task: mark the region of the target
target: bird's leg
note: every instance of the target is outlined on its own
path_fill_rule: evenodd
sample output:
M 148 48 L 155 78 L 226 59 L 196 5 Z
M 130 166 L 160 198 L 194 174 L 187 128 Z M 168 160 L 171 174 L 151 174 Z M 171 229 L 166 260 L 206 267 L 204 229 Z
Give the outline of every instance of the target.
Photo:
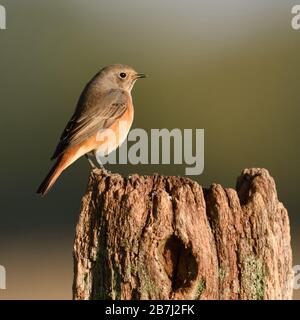
M 97 158 L 97 161 L 100 166 L 100 167 L 104 174 L 108 175 L 109 173 L 105 168 L 101 161 Z
M 94 156 L 101 169 L 104 174 L 108 175 L 110 172 L 106 170 L 104 166 L 101 161 L 100 155 L 96 153 L 98 152 L 96 150 L 94 153 Z
M 86 155 L 85 153 L 85 156 L 90 164 L 92 169 L 93 170 L 97 169 L 97 167 L 94 163 L 91 157 L 92 155 L 91 153 L 87 153 Z

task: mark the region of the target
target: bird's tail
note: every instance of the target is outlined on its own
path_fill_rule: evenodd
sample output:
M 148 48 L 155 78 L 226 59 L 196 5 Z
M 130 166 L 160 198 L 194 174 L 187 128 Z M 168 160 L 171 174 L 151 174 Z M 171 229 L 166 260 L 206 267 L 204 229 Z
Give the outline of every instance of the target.
M 65 164 L 62 158 L 63 157 L 59 157 L 54 165 L 48 174 L 39 187 L 37 191 L 37 193 L 42 195 L 43 196 L 47 194 L 48 192 L 52 187 L 62 172 L 65 168 Z

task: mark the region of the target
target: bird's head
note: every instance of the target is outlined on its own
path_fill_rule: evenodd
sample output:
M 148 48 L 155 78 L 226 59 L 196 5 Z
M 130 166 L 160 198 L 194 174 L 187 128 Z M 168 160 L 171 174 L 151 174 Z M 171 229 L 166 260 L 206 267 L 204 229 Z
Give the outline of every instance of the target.
M 114 89 L 121 89 L 130 92 L 135 84 L 136 80 L 147 77 L 144 73 L 139 73 L 129 66 L 121 64 L 116 64 L 114 65 L 110 65 L 104 68 L 97 74 L 96 79 L 97 85 L 99 85 L 101 89 L 105 90 Z

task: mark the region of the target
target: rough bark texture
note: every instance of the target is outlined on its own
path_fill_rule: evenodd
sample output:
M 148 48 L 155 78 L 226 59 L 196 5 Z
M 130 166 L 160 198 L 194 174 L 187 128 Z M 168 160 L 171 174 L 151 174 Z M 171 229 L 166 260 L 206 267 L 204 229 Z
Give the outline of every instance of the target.
M 192 180 L 180 177 L 148 176 L 133 175 L 125 178 L 117 174 L 104 175 L 99 171 L 93 171 L 90 177 L 86 194 L 83 198 L 82 208 L 77 227 L 74 248 L 74 276 L 73 291 L 74 299 L 292 299 L 292 257 L 288 213 L 282 204 L 278 201 L 275 183 L 266 169 L 245 169 L 237 180 L 236 190 L 224 188 L 220 185 L 214 184 L 207 190 Z

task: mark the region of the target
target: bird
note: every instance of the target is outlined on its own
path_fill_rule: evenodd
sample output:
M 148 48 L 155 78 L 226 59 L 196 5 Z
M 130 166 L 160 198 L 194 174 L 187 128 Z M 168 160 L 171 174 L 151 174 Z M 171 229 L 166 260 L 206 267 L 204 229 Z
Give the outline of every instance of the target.
M 97 152 L 108 154 L 118 148 L 126 138 L 133 122 L 134 112 L 133 102 L 131 92 L 136 80 L 147 77 L 144 73 L 139 73 L 129 66 L 122 64 L 114 64 L 102 68 L 87 84 L 83 90 L 79 98 L 74 112 L 61 135 L 59 142 L 51 158 L 55 163 L 37 190 L 37 193 L 43 196 L 47 194 L 63 171 L 78 159 L 83 156 L 87 158 L 93 169 L 96 167 L 91 158 L 95 157 L 105 173 L 105 169 L 97 156 Z M 107 147 L 107 142 L 104 137 L 108 130 L 112 131 L 116 137 L 113 143 Z M 125 124 L 125 129 L 123 128 L 122 132 L 118 132 L 118 127 L 121 121 Z

